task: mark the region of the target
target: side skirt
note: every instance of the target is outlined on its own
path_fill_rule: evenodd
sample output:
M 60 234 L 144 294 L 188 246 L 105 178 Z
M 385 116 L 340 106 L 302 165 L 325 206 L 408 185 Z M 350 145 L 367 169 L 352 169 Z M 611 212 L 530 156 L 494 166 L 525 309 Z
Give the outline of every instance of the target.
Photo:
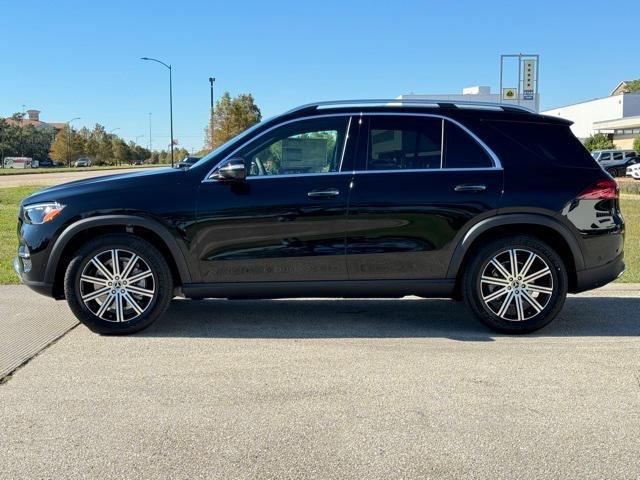
M 414 295 L 429 298 L 450 298 L 453 293 L 455 281 L 450 278 L 440 280 L 359 280 L 337 281 L 269 282 L 206 283 L 195 283 L 183 285 L 182 290 L 186 298 L 262 299 L 305 297 L 377 298 L 397 298 L 409 295 Z

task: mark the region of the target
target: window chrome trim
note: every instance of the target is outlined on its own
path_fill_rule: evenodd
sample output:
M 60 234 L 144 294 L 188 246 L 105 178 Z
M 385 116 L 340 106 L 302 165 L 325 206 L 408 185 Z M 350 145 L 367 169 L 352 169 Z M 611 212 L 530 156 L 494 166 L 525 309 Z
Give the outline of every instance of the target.
M 210 169 L 201 183 L 219 183 L 216 179 L 210 178 L 213 172 L 251 142 L 279 127 L 295 122 L 320 118 L 349 116 L 342 156 L 340 163 L 340 170 L 335 172 L 302 173 L 302 174 L 265 175 L 247 176 L 245 180 L 280 178 L 292 178 L 299 177 L 371 173 L 431 172 L 444 171 L 481 171 L 504 170 L 499 158 L 487 144 L 468 128 L 459 122 L 445 115 L 425 113 L 391 112 L 367 112 L 363 114 L 354 112 L 349 113 L 345 112 L 304 116 L 288 120 L 273 126 L 247 141 L 234 150 Z M 358 114 L 362 116 L 401 116 L 437 118 L 442 120 L 444 130 L 444 122 L 448 121 L 459 127 L 474 139 L 489 156 L 493 163 L 493 167 L 457 168 L 419 169 L 364 170 L 342 171 L 344 159 L 352 118 Z M 443 150 L 444 135 L 441 141 L 441 150 Z

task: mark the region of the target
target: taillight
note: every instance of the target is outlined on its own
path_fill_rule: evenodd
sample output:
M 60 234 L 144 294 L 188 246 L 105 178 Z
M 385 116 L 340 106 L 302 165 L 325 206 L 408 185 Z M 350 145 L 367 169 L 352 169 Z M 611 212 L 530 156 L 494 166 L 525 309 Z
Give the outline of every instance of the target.
M 581 200 L 613 200 L 619 198 L 619 189 L 615 180 L 611 179 L 605 179 L 597 182 L 581 193 L 577 198 Z

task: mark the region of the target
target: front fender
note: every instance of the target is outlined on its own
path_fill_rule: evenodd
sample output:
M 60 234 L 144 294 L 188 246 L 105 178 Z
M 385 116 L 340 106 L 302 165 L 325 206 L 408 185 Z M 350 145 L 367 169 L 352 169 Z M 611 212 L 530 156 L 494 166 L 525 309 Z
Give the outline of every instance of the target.
M 45 272 L 45 282 L 52 284 L 55 279 L 57 267 L 66 246 L 76 235 L 90 228 L 116 225 L 120 226 L 141 227 L 150 230 L 159 236 L 169 250 L 177 267 L 180 279 L 183 284 L 192 282 L 191 276 L 186 259 L 185 253 L 171 233 L 159 222 L 150 218 L 131 215 L 103 215 L 82 219 L 66 227 L 56 240 L 51 250 Z

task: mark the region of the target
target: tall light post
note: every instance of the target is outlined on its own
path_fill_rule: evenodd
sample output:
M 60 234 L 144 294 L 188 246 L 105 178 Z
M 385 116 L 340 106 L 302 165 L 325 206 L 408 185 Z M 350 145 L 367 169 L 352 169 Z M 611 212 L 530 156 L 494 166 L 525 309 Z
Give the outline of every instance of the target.
M 213 126 L 214 114 L 214 89 L 215 77 L 209 77 L 210 87 L 210 134 L 209 132 L 211 145 L 212 147 L 214 142 L 213 136 L 214 124 Z
M 70 125 L 73 121 L 82 119 L 80 117 L 76 117 L 66 122 L 67 126 L 67 158 L 68 168 L 71 168 L 70 147 L 71 129 Z
M 171 159 L 171 164 L 174 168 L 174 144 L 173 129 L 172 106 L 172 67 L 161 61 L 157 59 L 146 57 L 141 57 L 141 60 L 157 62 L 165 67 L 169 70 L 169 86 L 170 108 L 170 131 L 171 139 L 170 137 Z
M 152 152 L 152 137 L 151 122 L 152 114 L 150 111 L 149 114 L 149 151 Z

